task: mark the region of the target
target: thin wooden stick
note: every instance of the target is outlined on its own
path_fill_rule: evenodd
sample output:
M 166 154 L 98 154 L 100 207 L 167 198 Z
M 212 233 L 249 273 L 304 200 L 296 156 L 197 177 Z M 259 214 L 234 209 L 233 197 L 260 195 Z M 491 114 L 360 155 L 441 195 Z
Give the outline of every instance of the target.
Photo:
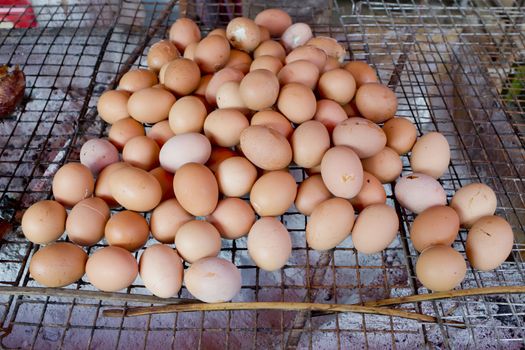
M 396 298 L 391 298 L 374 301 L 370 301 L 363 304 L 365 306 L 376 307 L 409 303 L 451 298 L 458 297 L 483 295 L 498 294 L 518 294 L 525 293 L 525 286 L 499 286 L 495 287 L 490 287 L 476 288 L 461 290 L 456 290 L 444 292 L 438 292 L 426 294 L 408 296 Z

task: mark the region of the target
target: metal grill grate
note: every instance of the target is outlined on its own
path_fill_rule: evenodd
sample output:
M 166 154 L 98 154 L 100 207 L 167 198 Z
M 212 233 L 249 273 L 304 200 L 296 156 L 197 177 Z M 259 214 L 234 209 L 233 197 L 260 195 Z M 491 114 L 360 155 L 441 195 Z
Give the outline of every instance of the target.
M 26 101 L 15 116 L 0 123 L 0 214 L 12 227 L 0 244 L 0 318 L 4 332 L 0 335 L 2 347 L 43 348 L 168 348 L 273 348 L 277 347 L 324 348 L 416 348 L 427 343 L 437 347 L 518 348 L 525 347 L 525 307 L 522 294 L 457 298 L 453 300 L 407 304 L 402 308 L 436 315 L 440 322 L 436 325 L 383 316 L 347 314 L 325 315 L 279 311 L 198 312 L 110 319 L 100 316 L 104 307 L 148 305 L 162 301 L 149 297 L 140 280 L 128 289 L 125 296 L 96 292 L 86 279 L 59 292 L 47 289 L 47 296 L 18 294 L 35 292 L 36 283 L 27 275 L 28 260 L 37 248 L 24 240 L 18 224 L 24 209 L 35 201 L 49 197 L 52 174 L 66 161 L 77 160 L 79 148 L 87 139 L 107 133 L 106 126 L 97 117 L 94 108 L 99 95 L 114 83 L 117 73 L 130 64 L 145 66 L 145 46 L 165 36 L 166 30 L 179 11 L 197 19 L 204 30 L 224 25 L 233 14 L 253 16 L 269 4 L 252 3 L 242 8 L 233 4 L 211 5 L 200 2 L 181 2 L 173 12 L 163 11 L 165 3 L 125 1 L 105 4 L 34 7 L 38 20 L 37 28 L 0 30 L 0 62 L 20 65 L 27 77 Z M 483 181 L 495 189 L 499 202 L 498 213 L 511 222 L 517 237 L 512 256 L 499 269 L 484 274 L 470 269 L 462 287 L 525 284 L 523 259 L 525 218 L 524 87 L 525 56 L 524 9 L 516 2 L 505 8 L 478 1 L 458 6 L 365 2 L 336 6 L 295 8 L 280 2 L 298 21 L 310 22 L 316 34 L 332 36 L 347 46 L 353 59 L 366 60 L 377 68 L 382 81 L 394 88 L 399 99 L 399 114 L 413 119 L 421 133 L 436 129 L 445 134 L 452 148 L 452 161 L 447 174 L 441 180 L 450 198 L 456 189 L 473 181 Z M 403 220 L 399 237 L 384 253 L 367 256 L 356 253 L 350 239 L 331 252 L 323 254 L 307 249 L 304 237 L 305 218 L 293 211 L 281 216 L 292 234 L 293 254 L 287 266 L 277 273 L 267 273 L 256 268 L 247 255 L 245 239 L 223 243 L 222 256 L 235 262 L 243 272 L 243 287 L 237 301 L 304 301 L 356 303 L 393 296 L 427 293 L 414 276 L 416 253 L 406 235 L 414 218 L 393 201 L 391 185 L 386 185 L 389 200 Z M 465 234 L 463 230 L 453 246 L 464 253 Z M 465 321 L 466 330 L 447 326 L 447 320 Z M 305 176 L 301 169 L 291 170 L 299 181 Z M 191 297 L 184 288 L 179 297 Z M 403 159 L 408 172 L 408 158 Z

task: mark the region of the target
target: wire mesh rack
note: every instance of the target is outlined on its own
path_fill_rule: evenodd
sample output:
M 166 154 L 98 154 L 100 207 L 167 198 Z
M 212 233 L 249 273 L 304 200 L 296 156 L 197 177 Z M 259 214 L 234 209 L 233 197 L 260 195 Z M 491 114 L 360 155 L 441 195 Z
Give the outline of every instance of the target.
M 31 28 L 0 29 L 0 62 L 20 65 L 27 77 L 26 97 L 18 111 L 11 117 L 0 122 L 0 211 L 4 236 L 0 244 L 0 342 L 2 348 L 235 348 L 413 348 L 426 346 L 440 348 L 523 348 L 525 344 L 525 295 L 504 295 L 456 298 L 449 300 L 411 303 L 401 306 L 404 310 L 422 312 L 437 316 L 437 325 L 386 316 L 279 311 L 248 311 L 196 312 L 122 318 L 105 318 L 100 314 L 105 307 L 143 306 L 166 302 L 151 296 L 139 279 L 122 294 L 97 293 L 86 278 L 64 289 L 41 289 L 28 274 L 28 261 L 38 247 L 26 241 L 18 226 L 24 209 L 37 200 L 50 198 L 51 179 L 55 171 L 65 162 L 78 160 L 79 149 L 86 140 L 107 134 L 107 127 L 96 115 L 96 101 L 103 91 L 114 86 L 120 73 L 132 66 L 145 66 L 146 46 L 166 36 L 166 30 L 179 14 L 197 19 L 204 31 L 226 24 L 235 15 L 253 16 L 267 6 L 283 6 L 296 20 L 310 23 L 316 35 L 332 36 L 349 49 L 349 59 L 366 60 L 376 68 L 381 80 L 395 90 L 399 100 L 399 115 L 412 119 L 420 133 L 437 130 L 445 134 L 452 149 L 451 164 L 441 180 L 449 198 L 459 187 L 475 181 L 487 182 L 497 193 L 499 214 L 511 222 L 517 238 L 512 254 L 502 266 L 488 273 L 469 269 L 462 288 L 524 284 L 525 164 L 524 140 L 525 124 L 525 11 L 521 3 L 466 2 L 461 4 L 362 2 L 293 7 L 286 3 L 208 4 L 200 2 L 119 2 L 33 7 L 38 25 Z M 392 196 L 392 185 L 385 185 L 389 204 L 393 205 L 402 219 L 399 236 L 383 253 L 371 255 L 357 254 L 350 238 L 332 251 L 321 253 L 308 249 L 304 236 L 306 218 L 292 210 L 281 217 L 292 235 L 293 253 L 286 267 L 270 274 L 255 267 L 247 255 L 246 240 L 224 241 L 221 256 L 234 262 L 242 270 L 243 286 L 235 301 L 305 301 L 335 303 L 358 303 L 389 297 L 428 293 L 416 280 L 414 270 L 417 254 L 407 236 L 414 216 L 399 206 Z M 466 231 L 461 231 L 453 247 L 464 253 Z M 291 171 L 299 181 L 305 177 L 304 170 L 292 167 Z M 451 327 L 450 320 L 465 322 L 466 328 Z M 403 157 L 404 172 L 409 172 L 408 159 Z M 191 297 L 183 287 L 179 298 Z M 102 242 L 87 251 L 92 252 L 106 244 Z

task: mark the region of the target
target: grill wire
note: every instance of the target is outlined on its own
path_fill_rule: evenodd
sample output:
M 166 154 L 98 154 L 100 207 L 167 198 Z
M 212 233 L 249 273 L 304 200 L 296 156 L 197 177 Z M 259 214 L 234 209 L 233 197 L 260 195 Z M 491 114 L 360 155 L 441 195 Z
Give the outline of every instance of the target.
M 96 100 L 112 84 L 129 59 L 136 66 L 145 66 L 145 47 L 162 38 L 178 12 L 163 12 L 166 3 L 126 1 L 83 5 L 33 7 L 40 25 L 34 29 L 0 29 L 0 62 L 20 65 L 27 77 L 26 101 L 13 117 L 0 122 L 0 216 L 11 226 L 0 244 L 0 343 L 3 348 L 235 348 L 413 348 L 427 346 L 439 348 L 497 348 L 516 349 L 525 347 L 524 295 L 497 295 L 405 304 L 402 309 L 436 315 L 439 324 L 430 324 L 384 316 L 348 314 L 319 314 L 273 311 L 197 312 L 129 318 L 105 318 L 100 315 L 105 307 L 143 306 L 164 302 L 152 297 L 139 280 L 126 290 L 126 296 L 96 292 L 85 278 L 64 290 L 46 289 L 44 294 L 28 274 L 28 261 L 38 247 L 26 241 L 18 227 L 23 211 L 35 201 L 50 198 L 51 177 L 64 162 L 78 161 L 79 148 L 87 139 L 107 135 L 107 126 L 96 117 Z M 498 197 L 498 213 L 512 224 L 516 237 L 513 253 L 502 266 L 491 272 L 479 272 L 469 268 L 462 288 L 525 284 L 523 265 L 525 210 L 524 198 L 525 34 L 523 3 L 502 4 L 482 0 L 463 4 L 376 2 L 295 7 L 283 3 L 250 3 L 243 8 L 232 3 L 218 5 L 183 1 L 174 8 L 198 21 L 205 32 L 216 26 L 224 26 L 233 15 L 254 16 L 264 8 L 277 5 L 283 7 L 298 21 L 310 23 L 316 35 L 332 36 L 349 49 L 349 58 L 367 61 L 376 68 L 382 82 L 394 89 L 399 99 L 398 115 L 412 119 L 420 133 L 436 130 L 444 133 L 451 146 L 451 165 L 441 180 L 449 199 L 457 188 L 478 180 L 492 186 Z M 248 257 L 245 239 L 223 242 L 221 256 L 234 262 L 242 271 L 243 287 L 236 301 L 305 301 L 333 303 L 357 303 L 389 297 L 429 293 L 416 280 L 414 270 L 417 254 L 407 235 L 414 217 L 393 200 L 391 184 L 386 186 L 389 204 L 395 207 L 402 221 L 399 237 L 382 253 L 368 256 L 356 253 L 349 239 L 327 254 L 307 249 L 304 237 L 306 219 L 292 209 L 280 218 L 292 234 L 293 252 L 289 262 L 280 272 L 268 273 L 257 269 Z M 463 229 L 453 246 L 464 254 L 466 233 Z M 466 323 L 465 330 L 447 325 L 448 319 Z M 299 181 L 306 176 L 301 168 L 290 170 Z M 407 157 L 403 157 L 404 174 L 410 171 Z M 105 245 L 103 241 L 87 251 L 92 252 Z M 191 297 L 183 287 L 179 298 Z M 521 82 L 521 90 L 512 89 Z

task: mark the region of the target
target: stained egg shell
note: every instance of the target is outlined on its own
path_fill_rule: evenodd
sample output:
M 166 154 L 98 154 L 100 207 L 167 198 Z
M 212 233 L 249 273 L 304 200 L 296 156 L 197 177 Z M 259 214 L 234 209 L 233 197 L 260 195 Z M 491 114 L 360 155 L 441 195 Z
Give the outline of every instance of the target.
M 223 68 L 229 59 L 230 51 L 230 44 L 225 36 L 218 35 L 209 35 L 200 41 L 196 47 L 194 60 L 198 65 L 202 72 L 207 73 L 212 73 L 218 71 Z
M 153 237 L 162 243 L 170 244 L 174 242 L 177 230 L 185 223 L 195 218 L 190 214 L 181 206 L 176 198 L 171 198 L 159 204 L 152 212 L 150 219 L 150 227 Z
M 248 18 L 244 17 L 236 17 L 229 22 L 226 29 L 226 36 L 232 46 L 236 48 L 248 52 L 252 52 L 260 44 L 261 40 L 261 32 L 257 24 L 252 20 Z
M 68 237 L 72 242 L 82 246 L 91 246 L 97 243 L 103 238 L 105 226 L 110 216 L 110 211 L 108 206 L 104 200 L 100 198 L 92 197 L 90 198 L 86 198 L 75 205 L 70 212 L 66 221 L 66 229 Z
M 410 230 L 410 238 L 416 250 L 420 252 L 430 246 L 439 244 L 449 246 L 453 243 L 459 231 L 459 218 L 455 210 L 446 206 L 439 205 L 428 208 L 419 214 L 415 219 Z
M 422 252 L 417 261 L 416 266 L 416 275 L 420 282 L 427 288 L 433 291 L 447 291 L 452 289 L 459 285 L 463 280 L 466 274 L 466 264 L 462 255 L 450 246 L 436 245 L 428 248 Z
M 354 117 L 341 121 L 333 130 L 332 137 L 334 145 L 339 146 L 346 146 L 355 151 L 360 158 L 368 158 L 373 156 L 380 152 L 385 147 L 387 140 L 386 135 L 380 127 L 374 123 L 364 118 Z
M 52 186 L 53 195 L 56 200 L 67 207 L 72 207 L 83 199 L 91 196 L 94 189 L 94 179 L 90 170 L 84 164 L 72 162 L 73 163 L 67 163 L 60 167 L 53 177 Z
M 441 184 L 431 177 L 427 175 L 419 173 L 412 173 L 400 178 L 397 182 L 394 189 L 396 200 L 405 208 L 417 214 L 418 214 L 430 207 L 438 205 L 446 205 L 446 194 Z
M 270 128 L 259 125 L 252 125 L 242 131 L 240 139 L 240 145 L 243 153 L 253 164 L 262 169 L 267 170 L 279 170 L 288 166 L 292 160 L 292 150 L 290 145 L 286 138 L 278 132 Z
M 250 203 L 259 216 L 276 216 L 284 214 L 293 203 L 297 193 L 297 186 L 294 177 L 287 171 L 271 171 L 261 176 L 254 184 L 250 193 Z
M 124 210 L 113 215 L 108 221 L 104 229 L 105 238 L 109 245 L 123 248 L 131 252 L 133 252 L 141 248 L 146 242 L 149 236 L 149 227 L 145 218 L 138 213 L 128 210 Z
M 139 266 L 139 272 L 142 280 L 146 288 L 155 295 L 162 298 L 167 298 L 175 296 L 179 291 L 182 285 L 183 273 L 183 269 L 182 260 L 175 250 L 166 245 L 160 244 L 156 244 L 147 248 L 141 256 Z
M 207 216 L 207 220 L 217 228 L 222 238 L 231 239 L 237 239 L 247 234 L 255 221 L 255 214 L 251 206 L 245 201 L 238 198 L 225 198 L 219 202 L 215 210 L 211 215 Z
M 288 260 L 291 254 L 292 244 L 289 232 L 286 228 L 280 221 L 273 217 L 263 217 L 255 222 L 248 235 L 247 244 L 248 252 L 251 257 L 259 268 L 268 271 L 274 271 L 283 267 Z
M 311 215 L 312 212 L 319 204 L 332 197 L 332 195 L 325 185 L 322 179 L 321 175 L 314 175 L 305 179 L 299 186 L 296 197 L 295 202 L 295 206 L 299 212 L 305 215 Z
M 188 163 L 184 165 L 175 173 L 173 185 L 176 197 L 183 208 L 192 215 L 199 216 L 205 216 L 211 214 L 215 209 L 217 205 L 219 195 L 217 182 L 212 172 L 206 166 L 196 163 Z
M 175 173 L 179 168 L 188 163 L 196 163 L 203 164 L 207 162 L 211 153 L 211 144 L 207 137 L 199 133 L 187 133 L 176 135 L 166 142 L 161 149 L 159 155 L 160 165 L 166 170 L 170 172 Z
M 32 204 L 24 213 L 21 223 L 21 228 L 24 235 L 28 240 L 36 244 L 46 244 L 56 240 L 64 233 L 66 218 L 67 214 L 65 208 L 59 202 L 51 200 L 43 200 Z
M 148 67 L 154 71 L 159 71 L 163 65 L 171 61 L 180 57 L 180 54 L 176 46 L 171 41 L 167 40 L 162 40 L 153 44 L 149 49 L 147 55 L 147 61 Z
M 461 188 L 453 195 L 450 206 L 455 209 L 459 216 L 461 225 L 467 228 L 471 227 L 479 218 L 494 214 L 497 206 L 497 199 L 493 190 L 485 184 L 481 183 L 472 183 Z
M 443 175 L 447 169 L 450 161 L 450 147 L 447 140 L 443 134 L 436 132 L 429 132 L 418 139 L 413 146 L 410 158 L 410 164 L 413 171 L 429 175 L 437 179 Z
M 323 181 L 328 189 L 334 196 L 349 199 L 357 195 L 361 189 L 363 184 L 363 168 L 357 154 L 349 148 L 344 146 L 337 146 L 328 150 L 323 156 L 321 164 L 321 173 Z
M 399 228 L 399 219 L 394 208 L 383 203 L 379 204 L 373 204 L 363 209 L 361 213 L 359 214 L 352 230 L 352 239 L 354 246 L 358 252 L 368 254 L 379 253 L 390 245 L 397 235 Z
M 109 246 L 98 250 L 89 257 L 86 264 L 86 273 L 89 280 L 98 290 L 109 292 L 115 292 L 130 286 L 138 275 L 138 265 L 135 259 L 130 252 L 120 247 Z
M 130 166 L 114 171 L 109 178 L 111 194 L 116 201 L 126 209 L 142 212 L 151 210 L 157 206 L 162 197 L 162 189 L 159 183 L 155 177 L 146 171 L 135 167 Z
M 380 181 L 376 177 L 370 173 L 363 171 L 363 185 L 361 189 L 357 195 L 350 200 L 353 206 L 357 211 L 361 211 L 365 208 L 373 204 L 381 204 L 386 202 L 386 193 L 384 188 Z
M 209 222 L 198 220 L 191 220 L 181 225 L 177 231 L 175 238 L 175 246 L 178 252 L 185 261 L 192 263 L 204 258 L 217 256 L 221 248 L 221 239 L 218 230 Z
M 288 52 L 296 48 L 305 44 L 309 40 L 313 37 L 312 31 L 309 25 L 305 23 L 294 23 L 286 29 L 283 33 L 281 37 L 281 42 L 285 48 Z

